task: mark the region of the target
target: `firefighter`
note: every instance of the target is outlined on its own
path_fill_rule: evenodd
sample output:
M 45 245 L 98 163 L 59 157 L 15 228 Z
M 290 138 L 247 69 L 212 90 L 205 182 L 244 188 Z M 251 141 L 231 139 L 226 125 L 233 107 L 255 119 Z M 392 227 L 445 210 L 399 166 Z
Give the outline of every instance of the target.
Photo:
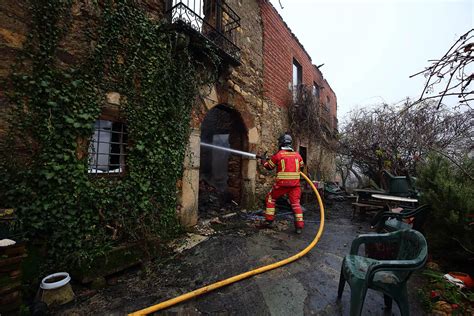
M 263 225 L 266 227 L 271 227 L 275 217 L 275 203 L 278 198 L 286 194 L 288 195 L 295 218 L 295 232 L 300 235 L 304 226 L 303 215 L 300 203 L 301 192 L 300 183 L 300 171 L 303 167 L 303 161 L 301 156 L 292 149 L 292 139 L 290 135 L 286 133 L 278 138 L 279 147 L 279 151 L 268 160 L 264 157 L 261 161 L 264 167 L 269 170 L 277 168 L 276 181 L 266 198 L 265 221 Z

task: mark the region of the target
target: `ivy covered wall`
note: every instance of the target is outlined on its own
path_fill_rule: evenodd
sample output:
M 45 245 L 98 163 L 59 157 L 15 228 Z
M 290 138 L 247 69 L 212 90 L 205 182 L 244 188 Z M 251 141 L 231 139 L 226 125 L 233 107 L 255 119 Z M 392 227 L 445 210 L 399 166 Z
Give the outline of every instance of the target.
M 209 45 L 203 42 L 197 47 L 191 47 L 186 36 L 172 30 L 142 8 L 142 4 L 132 0 L 89 2 L 66 0 L 34 0 L 19 4 L 26 21 L 26 36 L 19 41 L 15 51 L 15 65 L 9 76 L 2 78 L 2 85 L 7 87 L 2 97 L 1 121 L 7 127 L 2 131 L 0 141 L 0 206 L 16 208 L 21 230 L 30 238 L 47 242 L 49 256 L 67 264 L 73 260 L 87 261 L 114 243 L 158 236 L 165 238 L 177 232 L 179 227 L 176 217 L 176 183 L 181 176 L 185 146 L 188 138 L 191 108 L 201 86 L 214 82 L 218 61 Z M 115 115 L 127 124 L 128 140 L 125 172 L 112 176 L 90 175 L 88 149 L 95 122 L 105 110 L 106 96 L 117 95 L 121 98 Z

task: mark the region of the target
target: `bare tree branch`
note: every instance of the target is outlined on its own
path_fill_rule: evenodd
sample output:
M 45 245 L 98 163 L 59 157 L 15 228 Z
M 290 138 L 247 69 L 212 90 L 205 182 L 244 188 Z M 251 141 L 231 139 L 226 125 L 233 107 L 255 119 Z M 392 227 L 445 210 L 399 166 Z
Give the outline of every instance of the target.
M 467 177 L 474 181 L 474 177 L 457 162 L 449 155 L 441 151 L 434 148 L 431 148 L 431 150 L 445 157 L 458 167 Z
M 455 95 L 460 99 L 460 103 L 465 104 L 469 106 L 469 102 L 472 100 L 471 96 L 474 95 L 474 90 L 468 88 L 474 79 L 474 73 L 467 73 L 470 69 L 469 65 L 474 62 L 474 29 L 471 29 L 460 37 L 448 50 L 440 60 L 430 60 L 432 65 L 421 71 L 410 76 L 410 78 L 423 74 L 427 79 L 425 86 L 419 98 L 413 105 L 425 100 L 439 98 L 436 108 L 440 107 L 445 96 Z M 441 86 L 440 90 L 436 95 L 427 96 L 434 91 L 436 86 Z
M 415 174 L 418 162 L 432 149 L 446 154 L 450 151 L 454 152 L 454 156 L 471 151 L 473 129 L 472 125 L 474 114 L 473 110 L 461 111 L 453 111 L 443 106 L 438 109 L 435 105 L 436 101 L 429 100 L 413 105 L 408 99 L 403 106 L 389 106 L 384 104 L 376 108 L 360 110 L 352 113 L 350 119 L 341 131 L 338 150 L 340 155 L 345 155 L 352 158 L 355 164 L 365 175 L 377 182 L 380 180 L 380 172 L 384 169 L 390 170 L 394 174 L 398 175 Z M 340 158 L 341 163 L 350 160 Z

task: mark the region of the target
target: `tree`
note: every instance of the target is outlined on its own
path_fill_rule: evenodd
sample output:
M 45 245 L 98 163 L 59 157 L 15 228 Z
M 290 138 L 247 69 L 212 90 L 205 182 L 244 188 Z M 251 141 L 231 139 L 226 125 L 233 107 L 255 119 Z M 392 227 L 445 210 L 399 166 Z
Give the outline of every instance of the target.
M 474 257 L 474 220 L 472 217 L 474 210 L 474 179 L 466 177 L 460 168 L 456 168 L 451 161 L 438 154 L 430 154 L 424 163 L 420 166 L 419 170 L 417 184 L 423 193 L 422 197 L 422 202 L 431 205 L 430 224 L 427 230 L 427 234 L 430 242 L 430 248 L 436 252 L 444 256 L 448 256 L 452 259 L 465 259 Z M 474 167 L 474 158 L 463 157 L 460 164 L 464 170 L 472 170 Z
M 473 68 L 469 65 L 474 62 L 474 29 L 471 29 L 460 37 L 439 60 L 431 60 L 432 64 L 424 70 L 417 73 L 409 77 L 413 77 L 422 74 L 427 78 L 425 86 L 420 97 L 416 103 L 430 99 L 438 99 L 437 103 L 437 107 L 441 106 L 443 99 L 447 96 L 457 96 L 460 103 L 470 107 L 469 102 L 474 100 L 474 89 L 471 85 L 474 81 L 474 74 L 472 71 Z M 438 92 L 433 95 L 429 96 L 430 93 L 434 92 L 437 87 L 441 87 Z
M 354 159 L 352 156 L 345 154 L 341 153 L 337 153 L 336 156 L 336 171 L 341 175 L 342 185 L 342 186 L 346 188 L 347 182 L 351 174 L 355 176 L 356 177 L 358 186 L 362 185 L 363 181 L 361 177 L 357 171 L 355 169 L 354 163 Z
M 437 107 L 432 105 L 433 101 L 413 104 L 408 99 L 402 107 L 390 106 L 385 104 L 374 109 L 363 109 L 352 113 L 348 123 L 343 128 L 339 144 L 339 153 L 348 157 L 347 161 L 352 161 L 362 173 L 380 184 L 380 174 L 383 169 L 390 170 L 394 175 L 416 174 L 416 164 L 430 151 L 434 150 L 446 153 L 472 150 L 470 138 L 472 134 L 472 116 L 474 111 L 454 112 L 443 106 Z M 354 170 L 352 164 L 350 169 Z

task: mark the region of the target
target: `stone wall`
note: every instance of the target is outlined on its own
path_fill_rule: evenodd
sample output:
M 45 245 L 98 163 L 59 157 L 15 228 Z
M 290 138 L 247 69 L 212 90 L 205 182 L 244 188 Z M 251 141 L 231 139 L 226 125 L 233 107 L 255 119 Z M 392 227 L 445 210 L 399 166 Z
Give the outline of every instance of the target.
M 192 131 L 184 164 L 185 168 L 182 181 L 178 185 L 181 191 L 179 198 L 178 214 L 183 224 L 188 226 L 197 223 L 197 197 L 199 185 L 200 150 L 201 124 L 209 110 L 218 105 L 224 106 L 234 111 L 244 127 L 243 139 L 230 140 L 241 144 L 241 149 L 250 152 L 274 154 L 277 149 L 277 137 L 288 129 L 288 119 L 285 107 L 291 95 L 288 85 L 292 77 L 292 57 L 296 58 L 303 66 L 303 82 L 309 84 L 316 82 L 322 87 L 321 98 L 325 98 L 326 94 L 330 96 L 331 114 L 335 115 L 337 101 L 334 93 L 317 68 L 312 65 L 311 59 L 276 11 L 267 0 L 227 0 L 226 2 L 240 17 L 241 26 L 236 30 L 236 43 L 241 49 L 240 66 L 225 68 L 215 86 L 202 88 L 202 94 L 196 100 L 191 123 Z M 28 32 L 29 14 L 27 0 L 2 0 L 0 5 L 0 114 L 7 104 L 5 93 L 6 82 L 16 57 L 23 46 Z M 98 20 L 96 1 L 88 0 L 82 1 L 76 0 L 73 4 L 70 29 L 60 44 L 58 51 L 58 61 L 67 65 L 80 64 L 87 55 L 94 42 L 84 36 L 84 30 L 93 30 Z M 238 171 L 236 164 L 240 164 L 241 179 L 232 179 L 232 187 L 240 186 L 241 205 L 262 207 L 264 194 L 269 190 L 274 180 L 273 173 L 263 169 L 254 160 L 233 158 L 230 168 Z M 160 19 L 164 14 L 165 0 L 141 0 L 140 4 L 152 19 Z M 315 161 L 317 145 L 308 143 L 308 159 Z M 330 159 L 324 159 L 324 169 L 330 169 Z M 0 115 L 0 133 L 3 126 Z M 296 148 L 300 141 L 296 140 Z
M 6 95 L 8 87 L 8 83 L 7 79 L 10 74 L 17 55 L 23 48 L 28 31 L 28 25 L 29 17 L 26 2 L 24 1 L 2 0 L 4 1 L 0 1 L 0 138 L 5 133 L 7 127 L 5 123 L 4 114 L 8 104 Z
M 0 82 L 6 79 L 11 71 L 11 67 L 14 63 L 18 53 L 23 47 L 28 31 L 28 26 L 29 16 L 26 3 L 25 1 L 2 0 L 0 3 Z M 5 92 L 2 87 L 0 93 Z

